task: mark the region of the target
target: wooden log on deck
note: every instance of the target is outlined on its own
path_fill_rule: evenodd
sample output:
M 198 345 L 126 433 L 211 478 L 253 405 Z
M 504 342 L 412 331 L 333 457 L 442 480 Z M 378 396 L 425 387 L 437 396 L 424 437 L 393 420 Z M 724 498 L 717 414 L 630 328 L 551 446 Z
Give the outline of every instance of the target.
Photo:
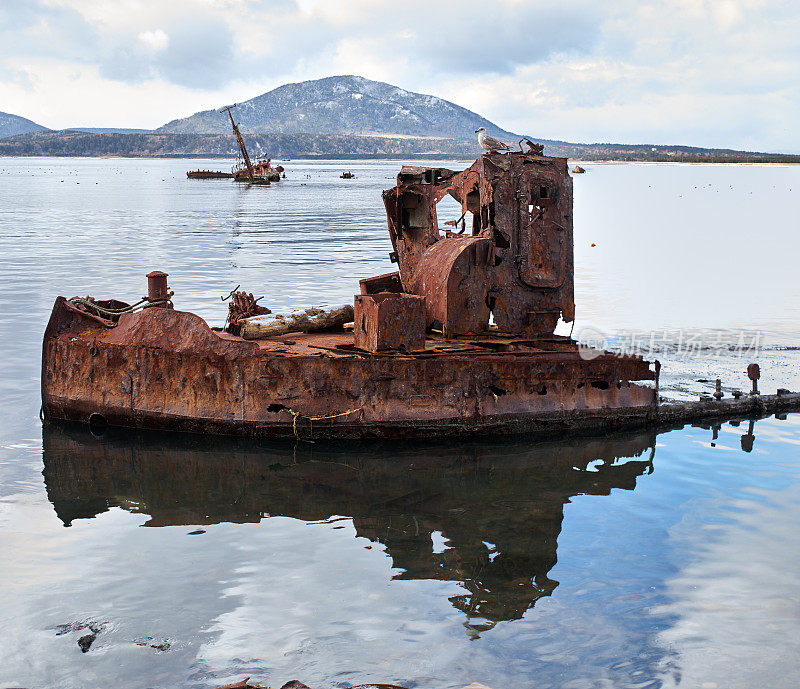
M 354 307 L 350 304 L 334 306 L 322 306 L 284 314 L 267 314 L 239 320 L 238 323 L 241 327 L 241 337 L 248 340 L 261 339 L 273 336 L 283 335 L 290 332 L 306 332 L 342 326 L 346 323 L 354 321 Z

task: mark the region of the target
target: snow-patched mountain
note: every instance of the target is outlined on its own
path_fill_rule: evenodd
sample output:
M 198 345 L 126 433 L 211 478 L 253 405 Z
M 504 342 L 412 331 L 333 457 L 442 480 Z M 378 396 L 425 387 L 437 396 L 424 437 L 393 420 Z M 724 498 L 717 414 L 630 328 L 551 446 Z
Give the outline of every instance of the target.
M 38 131 L 45 131 L 48 129 L 26 118 L 4 112 L 0 112 L 0 138 L 4 138 Z
M 237 105 L 233 115 L 244 133 L 399 135 L 403 136 L 472 139 L 477 127 L 484 126 L 491 135 L 511 141 L 515 135 L 501 129 L 476 113 L 435 96 L 410 92 L 389 84 L 351 75 L 287 84 Z M 217 109 L 199 112 L 189 117 L 170 122 L 155 131 L 159 133 L 227 133 L 230 129 L 228 114 Z

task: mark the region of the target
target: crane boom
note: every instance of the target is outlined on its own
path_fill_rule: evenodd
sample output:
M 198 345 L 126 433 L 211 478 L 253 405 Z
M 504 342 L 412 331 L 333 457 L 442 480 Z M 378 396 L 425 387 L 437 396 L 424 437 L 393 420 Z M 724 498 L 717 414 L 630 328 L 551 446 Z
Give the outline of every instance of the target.
M 248 176 L 251 182 L 253 181 L 254 177 L 253 168 L 242 137 L 238 128 L 232 117 L 231 109 L 232 105 L 222 109 L 227 110 L 232 125 L 234 134 L 237 140 L 240 150 L 248 171 Z

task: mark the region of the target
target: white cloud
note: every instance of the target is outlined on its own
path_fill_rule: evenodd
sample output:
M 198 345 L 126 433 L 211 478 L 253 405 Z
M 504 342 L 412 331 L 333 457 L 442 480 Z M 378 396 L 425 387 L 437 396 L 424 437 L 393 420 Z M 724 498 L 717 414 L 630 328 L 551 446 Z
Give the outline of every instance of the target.
M 243 101 L 252 91 L 238 91 L 235 85 L 217 90 L 199 91 L 177 86 L 161 79 L 134 84 L 112 80 L 102 76 L 97 66 L 41 58 L 33 60 L 10 61 L 10 65 L 20 77 L 14 81 L 0 80 L 0 102 L 4 111 L 23 113 L 35 121 L 54 129 L 77 126 L 142 127 L 154 128 L 169 120 L 206 108 L 209 102 L 216 103 Z
M 35 0 L 0 10 L 0 88 L 5 110 L 33 117 L 54 105 L 43 88 L 20 94 L 22 82 L 49 83 L 71 71 L 85 85 L 90 73 L 98 91 L 81 90 L 86 124 L 93 113 L 113 111 L 130 126 L 151 126 L 219 104 L 222 93 L 243 100 L 287 82 L 351 72 L 453 100 L 510 129 L 543 137 L 569 140 L 675 143 L 769 150 L 800 151 L 800 93 L 795 80 L 800 68 L 800 6 L 779 0 L 615 0 L 601 5 L 581 0 L 558 7 L 543 1 L 497 0 L 488 7 L 477 0 L 396 3 L 388 0 L 175 0 L 165 6 L 160 0 L 125 0 L 102 6 L 93 0 Z M 172 88 L 186 106 L 166 113 L 160 95 Z M 65 107 L 62 122 L 43 122 L 51 126 L 73 125 Z M 120 95 L 114 104 L 104 103 L 110 90 Z
M 141 42 L 155 50 L 162 50 L 167 47 L 169 41 L 169 37 L 162 29 L 156 29 L 154 30 L 144 31 L 138 34 L 138 37 Z
M 673 528 L 671 535 L 677 553 L 694 553 L 694 560 L 680 562 L 679 572 L 667 583 L 667 594 L 673 602 L 654 612 L 674 616 L 675 621 L 658 636 L 660 643 L 677 654 L 680 676 L 678 680 L 668 672 L 663 679 L 663 687 L 757 687 L 788 688 L 797 686 L 796 670 L 800 656 L 800 602 L 797 596 L 800 579 L 797 553 L 785 545 L 793 540 L 798 510 L 798 490 L 793 486 L 784 490 L 766 491 L 749 490 L 751 498 L 730 502 L 725 521 L 717 518 L 715 524 L 703 523 L 706 507 L 719 513 L 720 505 L 696 501 L 696 516 Z

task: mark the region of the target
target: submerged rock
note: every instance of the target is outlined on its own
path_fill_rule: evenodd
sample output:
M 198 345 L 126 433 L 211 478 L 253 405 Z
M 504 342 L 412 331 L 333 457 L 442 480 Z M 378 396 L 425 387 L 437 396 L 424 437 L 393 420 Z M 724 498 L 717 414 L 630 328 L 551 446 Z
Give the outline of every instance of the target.
M 78 639 L 77 643 L 81 649 L 82 652 L 85 653 L 89 651 L 92 644 L 97 638 L 97 634 L 93 632 Z
M 105 623 L 83 621 L 81 622 L 74 622 L 58 625 L 55 628 L 57 637 L 58 636 L 87 629 L 91 632 L 80 637 L 77 642 L 83 653 L 88 652 L 96 639 L 98 634 L 105 628 Z
M 234 683 L 224 685 L 216 688 L 217 689 L 268 689 L 265 685 L 257 684 L 252 684 L 249 682 L 250 678 L 249 677 Z M 291 680 L 283 685 L 280 689 L 310 689 L 307 685 L 297 680 Z
M 224 685 L 216 688 L 217 689 L 269 689 L 263 685 L 257 684 L 249 684 L 249 676 L 241 681 L 229 684 Z
M 145 637 L 147 638 L 134 641 L 136 645 L 144 647 L 147 646 L 156 650 L 165 652 L 171 648 L 171 644 L 168 640 L 158 641 L 154 641 L 153 637 Z

